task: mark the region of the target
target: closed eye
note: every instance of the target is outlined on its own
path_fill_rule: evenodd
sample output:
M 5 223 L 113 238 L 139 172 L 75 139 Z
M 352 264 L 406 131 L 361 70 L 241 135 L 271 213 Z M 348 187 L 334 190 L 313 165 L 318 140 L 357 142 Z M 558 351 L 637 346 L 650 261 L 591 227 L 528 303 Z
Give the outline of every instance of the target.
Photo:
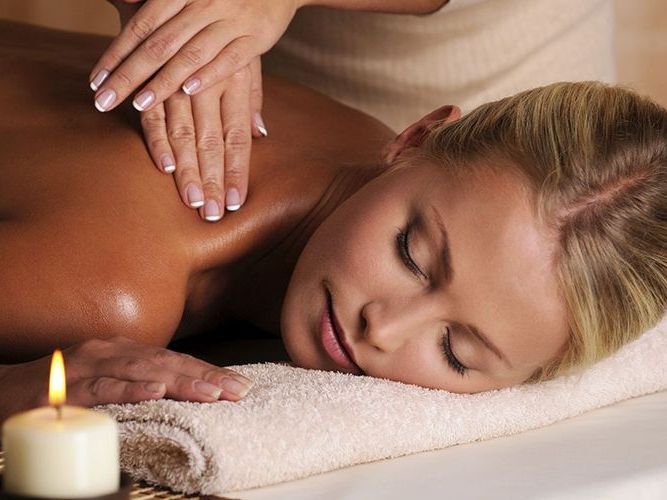
M 409 239 L 411 231 L 413 227 L 413 223 L 409 223 L 404 229 L 399 229 L 396 238 L 397 247 L 401 260 L 412 273 L 419 278 L 428 279 L 427 275 L 420 268 L 411 255 L 409 247 Z

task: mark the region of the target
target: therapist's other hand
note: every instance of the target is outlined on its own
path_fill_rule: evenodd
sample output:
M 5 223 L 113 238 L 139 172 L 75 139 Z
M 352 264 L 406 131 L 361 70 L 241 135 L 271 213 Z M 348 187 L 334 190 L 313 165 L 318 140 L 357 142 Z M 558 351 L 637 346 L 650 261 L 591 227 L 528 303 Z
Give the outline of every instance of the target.
M 91 339 L 73 345 L 63 350 L 67 381 L 67 404 L 90 407 L 98 404 L 117 403 L 130 403 L 167 397 L 176 400 L 202 402 L 212 402 L 220 400 L 237 401 L 246 395 L 248 389 L 241 389 L 242 385 L 251 383 L 248 379 L 229 369 L 215 366 L 188 355 L 136 342 L 130 339 L 118 336 L 107 340 Z M 0 380 L 1 397 L 0 420 L 19 411 L 48 404 L 48 377 L 51 355 L 30 362 L 4 366 Z M 229 384 L 236 392 L 225 389 Z
M 90 81 L 96 92 L 96 107 L 103 112 L 115 107 L 146 82 L 150 80 L 135 96 L 133 103 L 138 110 L 144 111 L 162 102 L 182 87 L 185 92 L 192 95 L 228 78 L 274 45 L 285 31 L 297 9 L 297 0 L 171 0 L 167 2 L 159 0 L 146 0 L 109 46 L 91 72 Z
M 258 56 L 246 67 L 236 72 L 229 78 L 193 96 L 189 96 L 179 92 L 141 114 L 141 121 L 149 151 L 158 169 L 168 174 L 173 173 L 179 194 L 186 206 L 199 209 L 200 216 L 209 221 L 214 222 L 221 219 L 225 210 L 235 211 L 245 202 L 247 192 L 252 134 L 256 137 L 264 134 L 255 128 L 251 128 L 251 116 L 261 108 L 262 102 L 260 60 Z

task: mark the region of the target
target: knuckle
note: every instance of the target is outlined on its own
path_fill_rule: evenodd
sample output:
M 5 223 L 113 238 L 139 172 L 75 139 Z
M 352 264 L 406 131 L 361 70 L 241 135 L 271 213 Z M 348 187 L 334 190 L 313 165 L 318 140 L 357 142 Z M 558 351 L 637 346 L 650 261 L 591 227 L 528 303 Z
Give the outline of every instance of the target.
M 180 389 L 182 393 L 191 393 L 194 389 L 194 383 L 196 378 L 190 376 L 184 375 L 178 375 L 175 379 L 176 386 Z
M 148 128 L 152 129 L 163 125 L 165 121 L 165 117 L 163 113 L 157 112 L 145 112 L 141 114 L 141 123 L 143 128 Z
M 127 358 L 123 358 L 120 360 L 120 368 L 123 373 L 130 375 L 145 375 L 148 367 L 148 363 L 144 360 L 140 358 L 129 357 Z
M 110 394 L 112 389 L 115 382 L 114 380 L 108 377 L 97 377 L 90 380 L 88 384 L 88 390 L 94 397 L 107 396 Z
M 201 376 L 202 380 L 208 381 L 212 383 L 218 383 L 225 375 L 218 369 L 211 368 L 204 371 Z
M 179 52 L 178 57 L 178 62 L 191 67 L 199 67 L 203 60 L 203 53 L 202 49 L 198 46 L 194 45 L 190 45 L 185 47 Z
M 119 69 L 114 72 L 113 76 L 123 87 L 128 88 L 133 88 L 134 86 L 133 80 L 130 75 L 128 75 L 126 71 L 122 69 Z
M 174 48 L 173 49 L 174 35 L 160 35 L 152 37 L 145 42 L 144 49 L 148 57 L 155 61 L 159 61 L 160 62 L 168 58 L 172 55 Z
M 164 150 L 168 149 L 168 142 L 163 138 L 151 138 L 149 139 L 148 140 L 148 146 L 151 151 L 157 151 Z
M 140 17 L 134 16 L 128 23 L 128 29 L 131 34 L 138 40 L 142 41 L 146 39 L 153 31 L 155 24 L 151 18 Z
M 180 164 L 180 168 L 175 171 L 174 174 L 176 177 L 175 181 L 180 190 L 184 190 L 187 186 L 189 184 L 193 182 L 198 183 L 199 181 L 197 168 L 193 164 L 181 162 Z
M 249 131 L 239 128 L 231 128 L 227 133 L 225 139 L 225 147 L 233 149 L 244 149 L 250 146 L 251 140 Z
M 253 86 L 251 89 L 251 97 L 255 99 L 261 99 L 263 96 L 263 91 L 261 86 Z
M 223 141 L 221 136 L 222 135 L 210 132 L 201 134 L 201 135 L 197 140 L 197 147 L 198 151 L 209 153 L 217 153 L 222 151 L 223 147 Z
M 171 352 L 165 349 L 157 349 L 152 355 L 152 361 L 157 364 L 162 364 L 167 363 L 173 360 L 173 356 Z
M 225 56 L 229 63 L 234 67 L 240 66 L 244 60 L 242 54 L 237 50 L 230 50 L 226 52 Z M 244 77 L 246 69 L 247 68 L 243 68 L 237 72 L 231 77 L 236 78 Z
M 172 91 L 172 89 L 176 89 L 180 86 L 169 72 L 162 71 L 155 79 L 152 85 L 158 89 Z M 187 95 L 184 97 L 188 97 Z
M 94 338 L 96 339 L 90 339 L 83 342 L 76 346 L 75 350 L 79 353 L 84 354 L 88 354 L 96 352 L 106 347 L 108 343 L 106 340 L 100 339 Z
M 234 73 L 229 77 L 231 84 L 236 87 L 242 87 L 246 88 L 250 86 L 251 81 L 250 79 L 250 75 L 247 68 L 242 68 L 242 69 Z
M 168 131 L 169 138 L 174 141 L 179 142 L 190 142 L 195 140 L 195 131 L 193 126 L 187 125 L 179 125 L 172 128 Z
M 243 177 L 246 173 L 246 170 L 242 167 L 241 163 L 237 161 L 238 162 L 227 162 L 225 169 L 225 179 L 227 182 L 236 180 L 237 181 Z
M 204 192 L 211 196 L 219 197 L 221 193 L 221 189 L 219 184 L 217 180 L 207 179 L 202 181 L 202 188 Z

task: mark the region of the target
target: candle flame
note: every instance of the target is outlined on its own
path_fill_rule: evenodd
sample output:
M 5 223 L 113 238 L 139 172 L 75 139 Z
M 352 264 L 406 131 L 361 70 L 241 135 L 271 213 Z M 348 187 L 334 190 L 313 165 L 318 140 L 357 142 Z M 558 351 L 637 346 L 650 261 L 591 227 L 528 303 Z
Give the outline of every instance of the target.
M 64 360 L 60 349 L 56 349 L 53 354 L 50 367 L 49 390 L 49 404 L 53 406 L 61 406 L 65 403 L 66 397 L 66 382 Z

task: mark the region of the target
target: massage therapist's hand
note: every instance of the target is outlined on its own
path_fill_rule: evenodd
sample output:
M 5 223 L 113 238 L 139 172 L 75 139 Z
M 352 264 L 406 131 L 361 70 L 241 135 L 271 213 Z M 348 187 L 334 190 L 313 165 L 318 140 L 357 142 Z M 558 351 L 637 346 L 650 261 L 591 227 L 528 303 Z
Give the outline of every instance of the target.
M 92 339 L 71 346 L 63 350 L 67 381 L 67 404 L 91 407 L 98 404 L 132 402 L 154 399 L 167 398 L 200 402 L 213 402 L 219 400 L 238 401 L 248 392 L 241 386 L 249 387 L 250 380 L 228 369 L 215 366 L 188 355 L 139 343 L 124 337 L 115 337 L 107 340 Z M 0 373 L 0 421 L 18 411 L 48 404 L 48 379 L 51 355 L 32 361 L 19 364 L 2 366 Z
M 252 112 L 261 109 L 262 96 L 260 58 L 256 57 L 249 67 L 242 68 L 229 78 L 193 96 L 179 92 L 141 114 L 141 121 L 148 148 L 155 164 L 165 173 L 173 173 L 180 196 L 187 206 L 200 209 L 200 215 L 208 221 L 216 221 L 223 217 L 225 209 L 235 211 L 244 203 L 247 194 L 252 136 L 258 137 L 267 134 L 265 130 L 250 129 Z
M 91 72 L 90 79 L 96 92 L 97 109 L 106 111 L 114 108 L 136 90 L 140 89 L 132 102 L 142 112 L 163 101 L 182 87 L 186 93 L 192 95 L 228 78 L 272 47 L 284 33 L 298 7 L 298 0 L 146 0 L 135 15 L 131 18 L 101 57 Z M 125 0 L 135 4 L 136 0 Z

